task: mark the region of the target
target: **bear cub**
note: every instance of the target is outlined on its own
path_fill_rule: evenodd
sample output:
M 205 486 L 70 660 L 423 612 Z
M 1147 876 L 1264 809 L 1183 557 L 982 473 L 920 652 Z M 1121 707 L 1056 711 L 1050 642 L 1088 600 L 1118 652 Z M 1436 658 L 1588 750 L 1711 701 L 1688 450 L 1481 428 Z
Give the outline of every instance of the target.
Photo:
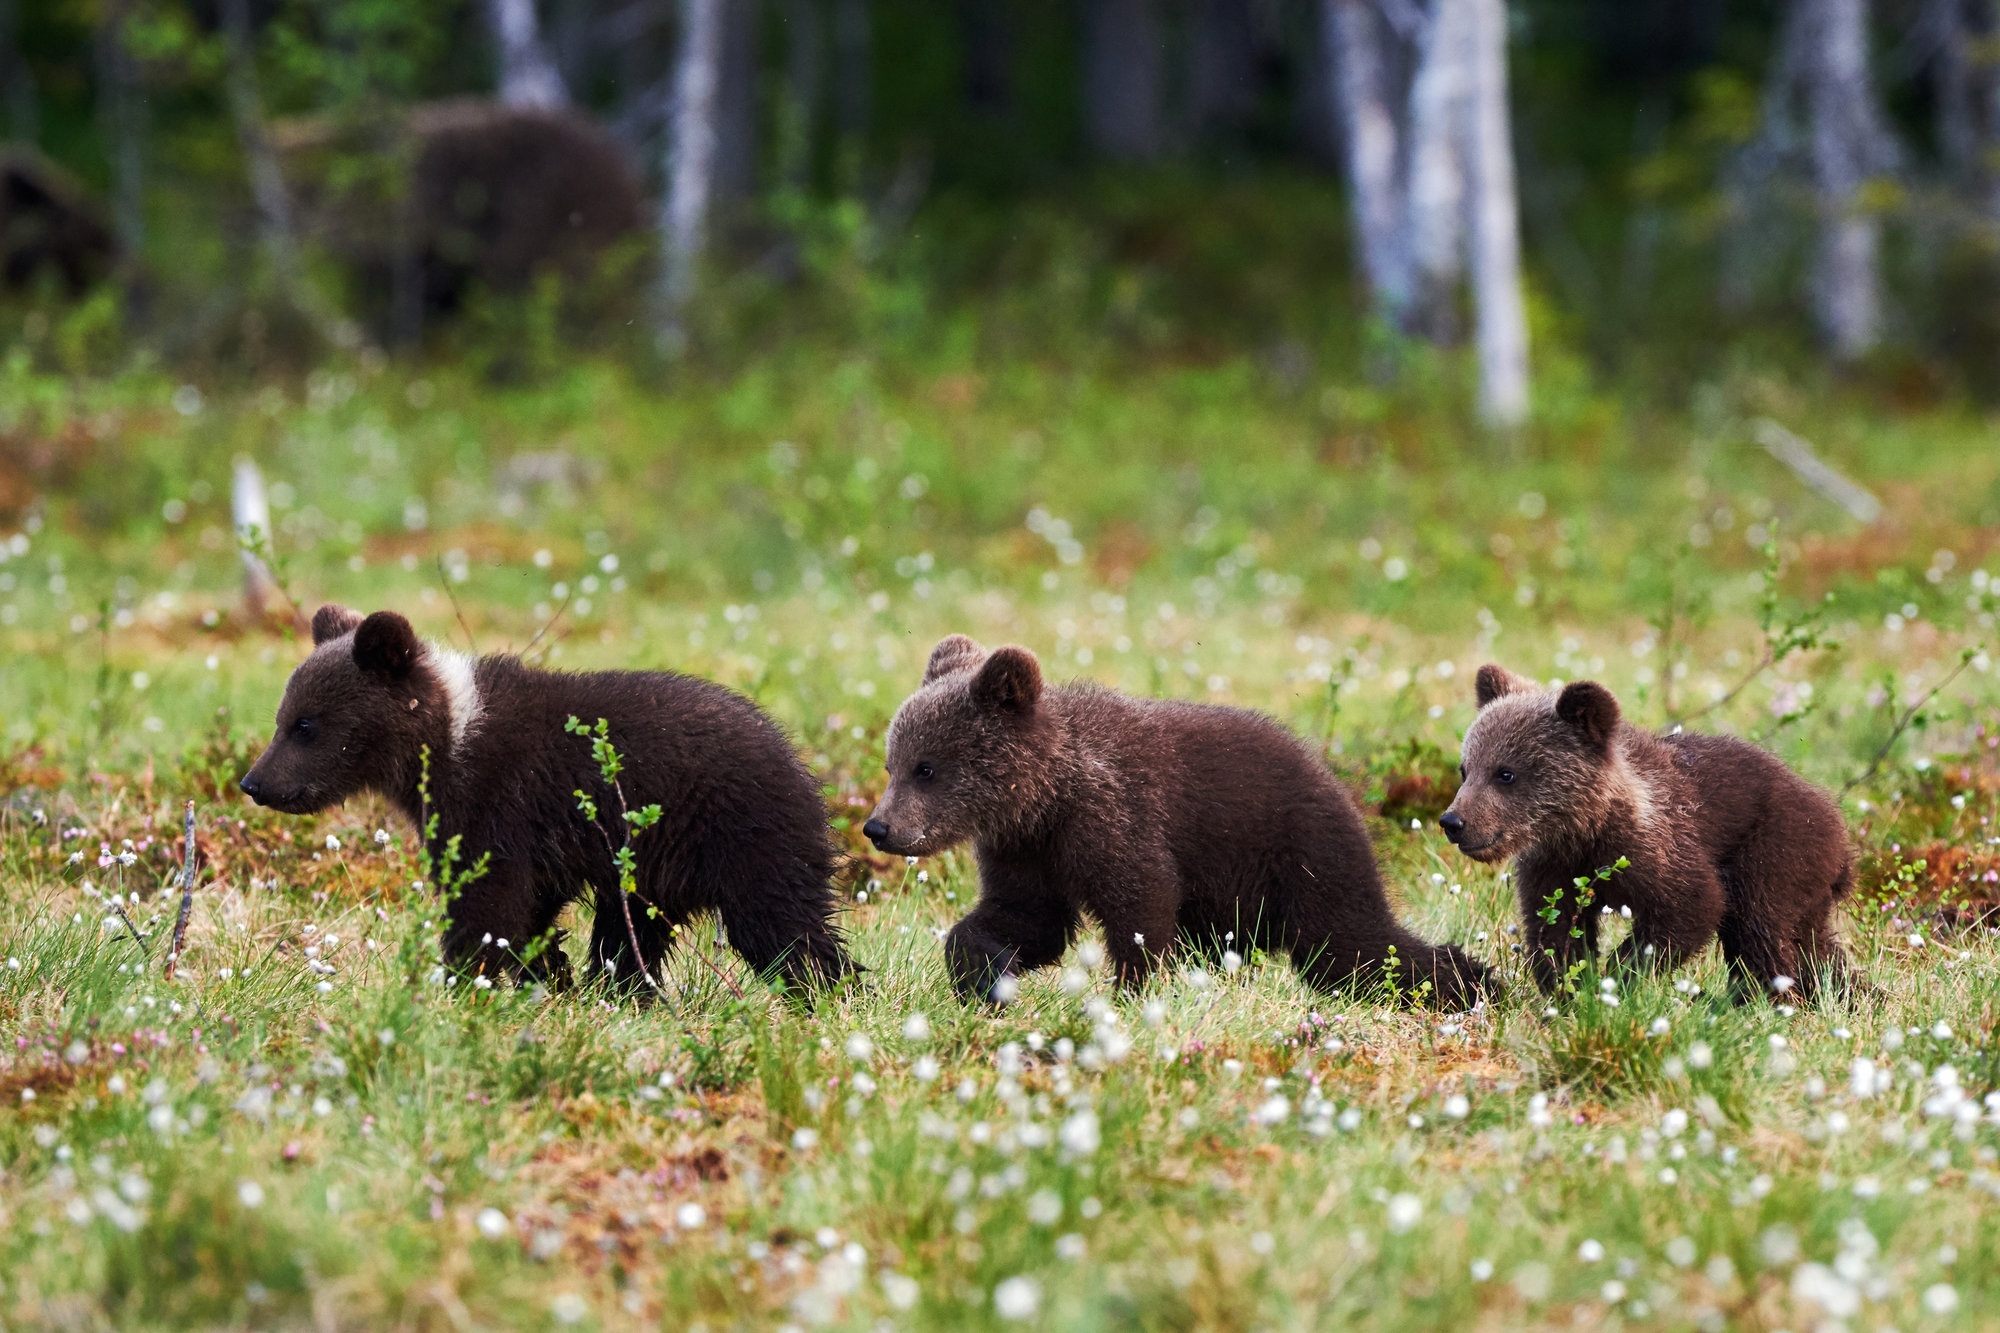
M 529 667 L 513 656 L 467 657 L 423 643 L 403 616 L 327 605 L 312 618 L 314 650 L 290 677 L 277 714 L 275 738 L 239 784 L 260 805 L 301 815 L 330 807 L 365 789 L 382 793 L 419 829 L 435 815 L 434 857 L 457 836 L 465 866 L 491 860 L 451 906 L 443 944 L 452 963 L 486 973 L 570 980 L 552 931 L 562 907 L 588 892 L 595 896 L 592 964 L 620 985 L 638 985 L 611 848 L 619 839 L 620 802 L 597 770 L 589 739 L 564 732 L 567 719 L 604 720 L 626 766 L 619 780 L 630 808 L 659 804 L 660 822 L 634 839 L 639 899 L 631 913 L 643 965 L 655 977 L 676 927 L 704 909 L 718 912 L 733 948 L 760 973 L 796 983 L 838 978 L 853 967 L 832 921 L 834 854 L 817 785 L 776 725 L 748 700 L 709 682 L 667 672 L 559 673 Z M 593 827 L 578 809 L 577 790 L 593 795 L 603 827 Z M 529 963 L 522 950 L 546 936 L 550 947 Z M 429 756 L 428 798 L 420 792 L 425 749 Z
M 935 646 L 918 691 L 899 708 L 887 739 L 888 788 L 863 830 L 881 851 L 912 856 L 937 853 L 970 838 L 980 871 L 980 902 L 945 938 L 947 964 L 956 989 L 991 999 L 1005 993 L 1000 979 L 1059 961 L 1087 912 L 1101 923 L 1120 984 L 1136 987 L 1180 938 L 1208 950 L 1284 947 L 1298 972 L 1322 989 L 1381 976 L 1393 953 L 1395 980 L 1407 994 L 1429 983 L 1431 1001 L 1457 1010 L 1473 1005 L 1485 970 L 1454 946 L 1432 947 L 1399 926 L 1382 885 L 1362 818 L 1348 793 L 1297 738 L 1261 715 L 1219 706 L 1129 697 L 1091 684 L 1045 687 L 1036 657 L 1019 646 L 987 651 L 967 636 L 952 635 Z
M 1735 738 L 1680 733 L 1659 737 L 1625 722 L 1610 690 L 1588 680 L 1547 691 L 1492 664 L 1476 675 L 1477 715 L 1464 740 L 1460 791 L 1439 822 L 1448 839 L 1473 860 L 1493 864 L 1513 857 L 1529 966 L 1545 993 L 1555 989 L 1574 960 L 1596 957 L 1599 916 L 1629 907 L 1633 933 L 1614 955 L 1616 963 L 1674 968 L 1718 938 L 1737 979 L 1778 996 L 1792 989 L 1809 998 L 1821 980 L 1843 978 L 1847 963 L 1830 921 L 1833 906 L 1852 887 L 1852 858 L 1842 817 L 1831 800 L 1765 751 Z M 1630 866 L 1597 879 L 1623 856 Z

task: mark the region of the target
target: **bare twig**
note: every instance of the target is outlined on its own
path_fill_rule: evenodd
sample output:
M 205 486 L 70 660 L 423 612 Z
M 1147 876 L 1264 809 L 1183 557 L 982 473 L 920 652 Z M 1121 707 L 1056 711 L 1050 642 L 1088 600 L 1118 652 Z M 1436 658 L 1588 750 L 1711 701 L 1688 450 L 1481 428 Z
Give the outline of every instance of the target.
M 477 656 L 478 650 L 476 639 L 465 617 L 460 603 L 452 589 L 450 576 L 442 556 L 438 556 L 435 561 L 440 583 L 451 605 L 458 624 L 467 639 L 469 649 Z
M 163 975 L 165 979 L 172 979 L 175 974 L 192 911 L 197 853 L 194 832 L 194 801 L 188 800 L 185 810 L 185 854 L 182 881 L 182 895 L 170 949 L 166 958 Z
M 575 589 L 572 588 L 555 611 L 539 629 L 530 641 L 522 650 L 520 656 L 524 659 L 560 619 L 567 610 L 575 595 Z
M 142 950 L 142 957 L 149 957 L 149 951 L 145 942 L 145 935 L 139 929 L 127 913 L 122 903 L 113 903 L 114 909 L 130 934 Z
M 1883 763 L 1892 747 L 1924 707 L 1965 671 L 1978 654 L 1978 647 L 1962 650 L 1960 664 L 1904 712 L 1866 769 L 1845 784 L 1841 790 L 1843 796 L 1874 775 Z
M 1775 657 L 1768 647 L 1753 669 L 1721 696 L 1700 709 L 1668 719 L 1672 725 L 1681 726 L 1705 716 L 1724 707 L 1739 695 L 1771 666 L 1775 664 Z

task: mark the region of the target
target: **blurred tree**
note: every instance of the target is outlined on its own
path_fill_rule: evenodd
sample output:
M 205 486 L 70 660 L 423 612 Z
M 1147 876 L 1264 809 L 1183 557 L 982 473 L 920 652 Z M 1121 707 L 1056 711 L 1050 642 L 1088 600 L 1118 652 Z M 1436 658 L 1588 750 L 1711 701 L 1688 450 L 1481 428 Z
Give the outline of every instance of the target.
M 1338 90 L 1359 259 L 1378 316 L 1408 333 L 1444 343 L 1457 337 L 1457 292 L 1470 255 L 1483 414 L 1496 425 L 1514 425 L 1527 411 L 1527 336 L 1521 288 L 1517 207 L 1507 89 L 1506 14 L 1503 0 L 1434 0 L 1426 10 L 1411 0 L 1326 0 L 1323 29 Z
M 1870 181 L 1897 168 L 1901 154 L 1884 118 L 1871 73 L 1867 0 L 1790 0 L 1766 84 L 1760 133 L 1732 167 L 1733 187 L 1745 217 L 1751 220 L 1743 244 L 1749 256 L 1769 251 L 1770 239 L 1756 235 L 1768 195 L 1786 171 L 1801 171 L 1811 181 L 1816 232 L 1809 289 L 1815 324 L 1823 343 L 1838 360 L 1853 360 L 1874 349 L 1881 340 L 1883 323 L 1880 265 L 1881 216 L 1866 195 Z
M 128 30 L 132 0 L 104 0 L 95 36 L 98 109 L 112 167 L 113 220 L 121 251 L 130 259 L 141 254 L 144 238 L 144 103 L 138 67 L 130 49 Z
M 559 107 L 567 105 L 569 99 L 561 76 L 542 39 L 534 0 L 487 0 L 488 17 L 500 52 L 499 98 L 506 105 L 528 107 Z
M 40 123 L 37 90 L 17 22 L 17 0 L 0 0 L 0 84 L 4 84 L 4 98 L 8 137 L 32 145 L 40 141 Z
M 662 348 L 675 355 L 685 343 L 684 310 L 693 290 L 698 262 L 704 248 L 718 153 L 717 123 L 726 0 L 680 0 L 681 27 L 675 73 L 665 203 L 662 212 Z
M 1166 82 L 1165 34 L 1158 0 L 1086 0 L 1083 44 L 1086 127 L 1089 146 L 1100 155 L 1118 160 L 1143 161 L 1159 158 L 1166 148 L 1165 104 Z

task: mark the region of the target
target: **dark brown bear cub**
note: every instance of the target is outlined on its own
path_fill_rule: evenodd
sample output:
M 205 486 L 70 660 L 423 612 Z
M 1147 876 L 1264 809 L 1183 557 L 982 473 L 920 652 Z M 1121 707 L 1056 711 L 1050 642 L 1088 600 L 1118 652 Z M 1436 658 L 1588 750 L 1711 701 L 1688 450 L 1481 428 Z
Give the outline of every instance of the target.
M 1477 675 L 1478 713 L 1463 742 L 1462 789 L 1439 822 L 1448 838 L 1472 859 L 1491 863 L 1513 857 L 1530 967 L 1545 992 L 1555 988 L 1573 961 L 1595 956 L 1599 916 L 1629 907 L 1634 928 L 1615 960 L 1665 968 L 1677 966 L 1717 937 L 1736 976 L 1769 992 L 1811 995 L 1822 977 L 1841 978 L 1846 960 L 1830 922 L 1831 909 L 1852 885 L 1852 859 L 1842 818 L 1832 802 L 1770 754 L 1739 739 L 1679 733 L 1659 738 L 1622 720 L 1616 699 L 1601 685 L 1586 680 L 1548 691 L 1490 664 Z M 1623 857 L 1629 867 L 1597 877 Z M 1589 901 L 1575 884 L 1590 878 Z
M 597 771 L 588 739 L 564 733 L 570 716 L 592 725 L 602 717 L 626 765 L 620 780 L 629 806 L 660 805 L 660 822 L 633 841 L 640 900 L 631 913 L 644 967 L 655 974 L 675 927 L 703 909 L 719 913 L 732 946 L 759 972 L 792 981 L 835 978 L 852 968 L 831 919 L 833 853 L 818 788 L 776 725 L 747 700 L 714 684 L 667 672 L 558 673 L 531 668 L 509 655 L 471 659 L 421 642 L 402 615 L 325 606 L 313 617 L 314 652 L 292 673 L 279 709 L 275 738 L 240 784 L 257 803 L 291 813 L 317 812 L 365 789 L 383 793 L 414 824 L 436 815 L 435 851 L 457 836 L 468 864 L 489 855 L 489 867 L 452 906 L 444 941 L 447 958 L 491 975 L 522 971 L 522 949 L 551 931 L 563 906 L 588 891 L 596 896 L 592 963 L 625 984 L 637 983 L 607 830 L 616 841 L 619 803 Z M 593 795 L 605 829 L 594 828 L 578 810 L 577 789 Z M 528 970 L 563 981 L 559 950 Z M 427 807 L 419 789 L 426 746 L 430 769 Z
M 1019 646 L 987 650 L 956 634 L 934 648 L 920 689 L 901 706 L 888 737 L 889 786 L 863 831 L 884 851 L 915 856 L 973 840 L 981 879 L 980 902 L 945 939 L 948 968 L 959 992 L 994 997 L 998 979 L 1058 961 L 1086 912 L 1100 921 L 1121 985 L 1137 985 L 1179 938 L 1214 950 L 1233 932 L 1235 948 L 1285 947 L 1299 973 L 1322 988 L 1379 978 L 1389 966 L 1405 993 L 1429 985 L 1430 1001 L 1460 1010 L 1473 1004 L 1484 970 L 1456 948 L 1428 946 L 1397 924 L 1382 886 L 1362 820 L 1349 794 L 1296 738 L 1264 717 L 1225 707 L 1133 698 L 1087 684 L 1045 688 L 1035 656 Z

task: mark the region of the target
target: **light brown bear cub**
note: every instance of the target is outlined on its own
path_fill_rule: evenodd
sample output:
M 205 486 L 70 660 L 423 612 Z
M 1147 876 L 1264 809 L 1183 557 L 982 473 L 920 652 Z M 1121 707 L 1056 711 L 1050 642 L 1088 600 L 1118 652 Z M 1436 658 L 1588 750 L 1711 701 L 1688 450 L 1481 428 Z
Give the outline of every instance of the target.
M 1476 675 L 1477 715 L 1464 740 L 1460 792 L 1439 821 L 1447 837 L 1468 857 L 1487 863 L 1513 858 L 1530 968 L 1544 991 L 1553 991 L 1573 961 L 1596 956 L 1599 915 L 1629 907 L 1634 929 L 1614 960 L 1671 969 L 1717 938 L 1736 977 L 1770 994 L 1812 995 L 1820 980 L 1842 978 L 1847 961 L 1830 922 L 1832 907 L 1852 886 L 1852 858 L 1842 817 L 1830 799 L 1765 751 L 1734 738 L 1679 733 L 1659 738 L 1622 720 L 1616 699 L 1604 686 L 1585 680 L 1550 691 L 1489 664 Z M 1630 866 L 1600 879 L 1622 856 Z
M 1236 949 L 1285 947 L 1300 974 L 1323 988 L 1393 973 L 1402 990 L 1458 1010 L 1473 1004 L 1484 970 L 1454 946 L 1432 947 L 1399 926 L 1380 881 L 1365 828 L 1351 797 L 1304 744 L 1269 719 L 1231 708 L 1130 697 L 1091 685 L 1045 686 L 1034 654 L 1015 646 L 988 652 L 968 637 L 953 634 L 933 649 L 920 689 L 901 706 L 888 736 L 889 786 L 863 830 L 882 850 L 914 857 L 973 840 L 980 872 L 980 902 L 946 937 L 946 961 L 959 992 L 995 998 L 1001 978 L 1057 962 L 1087 913 L 1101 922 L 1120 983 L 1137 986 L 1179 938 L 1218 953 L 1232 932 Z

